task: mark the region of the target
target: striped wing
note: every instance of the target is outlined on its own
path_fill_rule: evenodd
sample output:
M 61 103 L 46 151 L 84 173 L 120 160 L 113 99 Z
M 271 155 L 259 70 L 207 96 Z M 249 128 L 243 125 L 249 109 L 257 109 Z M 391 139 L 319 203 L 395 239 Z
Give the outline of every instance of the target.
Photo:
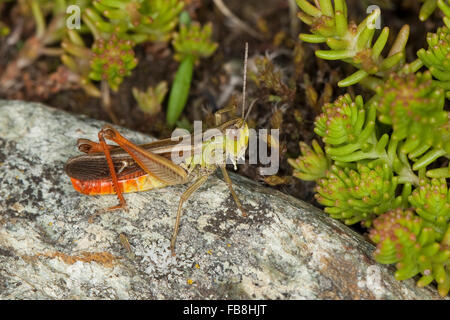
M 123 177 L 128 176 L 131 174 L 137 176 L 148 174 L 148 171 L 159 179 L 171 184 L 176 183 L 179 179 L 171 177 L 173 173 L 166 171 L 167 161 L 170 161 L 169 166 L 174 164 L 170 160 L 172 152 L 175 150 L 182 156 L 188 152 L 193 152 L 193 147 L 188 145 L 184 146 L 179 146 L 180 139 L 174 141 L 170 138 L 136 146 L 137 150 L 132 150 L 128 153 L 121 147 L 112 148 L 110 151 L 113 164 L 119 180 Z M 110 180 L 111 178 L 105 155 L 102 153 L 93 153 L 95 154 L 82 155 L 69 159 L 65 166 L 65 170 L 68 176 L 81 181 L 96 180 Z M 159 161 L 154 165 L 155 154 Z M 132 153 L 134 157 L 129 154 Z

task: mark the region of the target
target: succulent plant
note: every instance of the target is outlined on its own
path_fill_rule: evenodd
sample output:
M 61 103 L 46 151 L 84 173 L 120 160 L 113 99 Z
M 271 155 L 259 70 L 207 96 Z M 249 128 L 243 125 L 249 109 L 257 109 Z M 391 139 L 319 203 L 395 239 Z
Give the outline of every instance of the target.
M 62 62 L 73 72 L 74 76 L 78 77 L 78 82 L 88 95 L 95 97 L 100 97 L 101 93 L 91 81 L 88 74 L 91 72 L 90 61 L 92 53 L 90 49 L 87 48 L 83 40 L 77 32 L 73 30 L 68 30 L 66 37 L 62 40 L 61 46 L 65 52 L 61 56 Z
M 348 94 L 338 98 L 334 103 L 328 103 L 323 106 L 323 113 L 316 118 L 314 131 L 321 137 L 326 144 L 326 152 L 333 160 L 346 162 L 379 157 L 379 153 L 384 151 L 387 141 L 385 137 L 381 140 L 381 144 L 377 145 L 378 143 L 375 136 L 375 108 L 366 109 L 362 97 L 358 96 L 354 102 Z M 375 152 L 371 155 L 367 152 L 374 148 Z
M 299 158 L 295 159 L 288 159 L 289 164 L 294 168 L 294 176 L 300 179 L 307 181 L 314 181 L 320 178 L 326 177 L 326 173 L 330 168 L 330 159 L 327 158 L 323 150 L 317 141 L 313 139 L 312 144 L 312 148 L 305 143 L 300 141 L 300 149 L 302 154 Z
M 29 0 L 21 2 L 17 5 L 25 7 L 24 10 L 31 13 L 31 19 L 34 21 L 36 28 L 35 34 L 26 40 L 16 59 L 8 64 L 7 68 L 0 78 L 0 84 L 7 90 L 12 84 L 14 79 L 19 75 L 21 70 L 27 67 L 43 56 L 57 56 L 61 55 L 63 51 L 59 47 L 54 47 L 64 36 L 66 31 L 64 18 L 66 7 L 74 1 L 60 0 L 53 4 L 49 1 Z M 82 8 L 83 3 L 79 4 Z
M 184 2 L 180 0 L 151 0 L 147 1 L 137 0 L 96 0 L 92 2 L 93 7 L 87 9 L 83 17 L 84 21 L 91 26 L 95 26 L 100 33 L 110 34 L 115 33 L 122 39 L 131 39 L 137 43 L 148 41 L 167 41 L 171 38 L 171 34 L 178 22 L 178 16 L 184 6 Z
M 448 122 L 448 112 L 444 111 L 445 99 L 445 91 L 441 88 L 433 84 L 432 78 L 429 72 L 415 74 L 401 75 L 393 73 L 384 85 L 377 88 L 377 94 L 372 100 L 371 105 L 376 107 L 379 121 L 385 124 L 391 125 L 393 129 L 392 139 L 399 141 L 406 140 L 401 151 L 405 153 L 410 153 L 426 150 L 432 147 L 450 152 L 450 142 L 442 131 L 446 131 L 446 126 Z M 444 151 L 442 155 L 446 155 Z
M 434 280 L 438 283 L 438 292 L 443 296 L 447 295 L 450 289 L 450 228 L 448 228 L 442 241 L 439 243 L 439 236 L 433 228 L 427 227 L 422 218 L 414 214 L 414 210 L 406 210 L 398 209 L 386 213 L 376 219 L 373 224 L 374 226 L 370 233 L 370 239 L 377 244 L 377 248 L 374 253 L 375 259 L 379 262 L 385 264 L 391 264 L 396 263 L 397 270 L 395 276 L 397 280 L 406 280 L 420 273 L 423 276 L 418 280 L 417 284 L 421 287 L 428 285 Z
M 424 21 L 428 19 L 433 13 L 436 10 L 437 6 L 437 0 L 420 0 L 424 2 L 421 8 L 419 15 L 419 19 L 422 21 Z
M 147 17 L 143 19 L 142 24 L 135 29 L 139 32 L 147 35 L 149 40 L 154 41 L 167 41 L 171 38 L 171 34 L 175 29 L 178 23 L 178 18 L 185 4 L 183 0 L 155 0 L 146 2 L 143 9 Z
M 181 25 L 179 32 L 175 33 L 173 39 L 172 44 L 176 52 L 174 58 L 178 61 L 182 61 L 189 56 L 194 56 L 196 60 L 200 58 L 206 58 L 212 55 L 217 48 L 218 44 L 211 41 L 212 29 L 212 24 L 208 23 L 202 27 L 199 23 L 193 22 L 188 25 L 184 24 Z
M 427 41 L 429 46 L 428 50 L 422 49 L 417 52 L 418 56 L 434 77 L 443 82 L 439 85 L 447 90 L 447 98 L 450 98 L 450 31 L 449 27 L 442 27 L 437 30 L 437 33 L 429 33 L 427 36 Z
M 329 213 L 333 218 L 340 219 L 349 225 L 363 221 L 365 226 L 370 226 L 374 218 L 390 209 L 401 206 L 404 201 L 401 196 L 396 197 L 396 190 L 398 183 L 398 177 L 394 177 L 392 171 L 386 163 L 380 163 L 373 165 L 364 165 L 357 162 L 356 169 L 349 167 L 340 168 L 334 164 L 324 178 L 317 179 L 316 198 L 319 203 L 325 206 L 325 212 Z
M 426 176 L 429 178 L 433 178 L 438 179 L 443 178 L 447 179 L 450 178 L 450 162 L 449 165 L 446 167 L 431 169 L 426 172 Z
M 320 58 L 327 60 L 342 60 L 355 66 L 359 70 L 337 84 L 342 87 L 349 86 L 359 82 L 371 75 L 382 75 L 399 68 L 405 60 L 405 48 L 410 32 L 409 26 L 405 25 L 400 31 L 386 58 L 382 57 L 382 52 L 386 45 L 390 31 L 388 27 L 384 28 L 376 41 L 372 43 L 376 31 L 375 24 L 381 13 L 379 9 L 375 10 L 363 21 L 358 26 L 353 22 L 348 22 L 347 5 L 345 0 L 334 0 L 334 8 L 330 0 L 315 1 L 316 6 L 305 0 L 295 0 L 301 10 L 298 15 L 303 22 L 310 26 L 311 34 L 300 34 L 300 39 L 305 42 L 316 43 L 326 43 L 330 50 L 317 50 L 316 55 Z
M 450 287 L 450 194 L 447 180 L 450 176 L 450 113 L 445 109 L 446 99 L 450 98 L 450 36 L 450 5 L 448 0 L 425 0 L 419 17 L 424 21 L 437 7 L 443 11 L 446 26 L 438 29 L 436 33 L 430 33 L 427 38 L 429 47 L 418 51 L 418 59 L 408 64 L 404 64 L 404 53 L 409 30 L 406 25 L 400 32 L 387 58 L 380 57 L 390 29 L 384 28 L 372 46 L 374 30 L 369 27 L 379 14 L 376 9 L 361 25 L 347 22 L 347 8 L 344 0 L 335 0 L 333 6 L 331 0 L 316 0 L 313 4 L 306 0 L 296 0 L 302 11 L 298 15 L 306 24 L 310 25 L 312 34 L 301 34 L 299 38 L 306 42 L 326 43 L 331 50 L 316 50 L 317 57 L 332 60 L 343 60 L 361 70 L 339 83 L 341 87 L 359 82 L 376 93 L 366 104 L 360 95 L 353 100 L 349 94 L 340 97 L 333 103 L 325 104 L 315 122 L 315 133 L 322 138 L 325 145 L 325 154 L 315 141 L 313 149 L 302 143 L 302 155 L 296 160 L 288 160 L 294 170 L 294 176 L 304 180 L 316 180 L 316 200 L 325 207 L 324 211 L 348 224 L 360 222 L 370 229 L 370 237 L 377 245 L 374 258 L 381 263 L 397 263 L 396 279 L 403 280 L 421 274 L 418 286 L 425 286 L 436 280 L 441 296 L 448 294 Z M 418 72 L 424 66 L 429 70 Z
M 326 146 L 325 154 L 315 141 L 314 152 L 306 145 L 302 144 L 302 155 L 296 160 L 290 159 L 289 162 L 294 170 L 294 176 L 304 180 L 316 180 L 316 199 L 333 218 L 340 219 L 347 224 L 362 222 L 364 226 L 371 227 L 373 221 L 379 221 L 377 229 L 372 229 L 373 240 L 380 245 L 376 255 L 377 260 L 382 263 L 398 263 L 397 279 L 405 279 L 423 271 L 424 277 L 418 284 L 425 285 L 436 279 L 441 295 L 448 292 L 447 277 L 443 276 L 442 269 L 449 264 L 447 253 L 436 253 L 422 264 L 416 259 L 424 259 L 422 251 L 407 250 L 393 253 L 389 250 L 393 245 L 391 240 L 385 240 L 388 226 L 381 217 L 389 216 L 386 212 L 399 208 L 404 209 L 414 206 L 424 230 L 424 234 L 433 234 L 434 247 L 445 248 L 439 241 L 450 238 L 449 226 L 450 214 L 450 196 L 445 178 L 450 176 L 449 167 L 430 170 L 427 174 L 438 178 L 430 180 L 424 178 L 420 180 L 414 171 L 419 170 L 419 177 L 424 175 L 423 168 L 436 160 L 440 156 L 446 155 L 445 151 L 434 148 L 427 152 L 431 147 L 426 144 L 427 133 L 421 134 L 421 145 L 414 148 L 408 147 L 410 139 L 415 136 L 411 132 L 405 136 L 397 136 L 393 121 L 387 121 L 383 116 L 394 118 L 397 113 L 394 108 L 404 108 L 403 102 L 418 109 L 422 104 L 430 109 L 422 117 L 407 119 L 412 113 L 398 115 L 398 121 L 410 121 L 407 128 L 413 128 L 418 120 L 429 117 L 439 117 L 430 110 L 442 110 L 443 105 L 435 106 L 445 100 L 442 95 L 442 90 L 431 85 L 431 73 L 393 76 L 392 81 L 369 102 L 365 104 L 359 95 L 354 102 L 349 95 L 342 96 L 333 103 L 325 104 L 322 113 L 315 121 L 315 131 L 323 140 Z M 438 129 L 434 129 L 437 135 L 442 138 L 440 126 L 448 127 L 448 122 L 434 121 L 425 121 L 425 124 L 438 124 Z M 392 126 L 394 130 L 391 134 L 383 133 L 381 122 Z M 438 275 L 423 267 L 432 264 Z M 384 101 L 391 110 L 381 108 L 379 101 Z M 392 255 L 405 257 L 394 261 Z M 409 234 L 401 228 L 400 234 Z M 409 94 L 408 98 L 401 98 L 403 94 Z M 402 192 L 399 192 L 399 185 L 403 185 Z M 405 246 L 415 246 L 408 242 Z M 410 159 L 405 156 L 409 151 Z M 396 92 L 390 94 L 391 89 Z
M 119 86 L 122 82 L 124 77 L 131 74 L 131 70 L 135 68 L 138 62 L 134 54 L 133 47 L 134 43 L 130 40 L 119 39 L 116 35 L 112 35 L 108 40 L 102 39 L 96 40 L 92 48 L 91 71 L 88 76 L 93 80 L 97 81 L 106 80 L 113 91 L 117 91 Z
M 162 103 L 168 91 L 167 81 L 162 81 L 155 87 L 149 86 L 147 90 L 144 93 L 136 88 L 132 88 L 133 95 L 138 103 L 138 105 L 142 111 L 146 113 L 151 116 L 158 114 L 162 108 Z
M 168 113 L 168 124 L 174 125 L 185 106 L 189 92 L 194 66 L 199 59 L 211 56 L 217 48 L 217 44 L 211 41 L 212 25 L 208 24 L 202 27 L 196 22 L 191 23 L 189 14 L 182 11 L 186 3 L 184 0 L 58 0 L 54 1 L 40 0 L 19 1 L 18 5 L 26 7 L 26 12 L 31 12 L 36 24 L 36 36 L 28 40 L 15 63 L 11 63 L 0 79 L 0 83 L 7 89 L 12 84 L 20 69 L 29 65 L 43 54 L 60 56 L 63 63 L 72 71 L 71 80 L 76 80 L 89 95 L 102 98 L 102 104 L 114 122 L 118 121 L 111 108 L 110 88 L 116 92 L 126 76 L 129 76 L 138 63 L 134 53 L 134 46 L 147 41 L 158 42 L 171 42 L 175 50 L 175 58 L 180 63 L 170 95 Z M 70 5 L 77 5 L 81 14 L 81 24 L 76 29 L 66 28 L 66 11 Z M 142 105 L 151 104 L 155 107 L 161 103 L 150 102 L 152 93 L 147 91 L 147 98 L 135 91 L 136 96 Z M 86 47 L 84 40 L 88 43 L 89 34 L 92 40 L 92 47 Z M 101 91 L 94 86 L 94 81 L 101 81 Z M 8 30 L 0 23 L 0 34 Z M 48 48 L 47 46 L 60 43 L 62 47 Z M 177 25 L 179 29 L 176 33 Z
M 445 178 L 439 179 L 422 179 L 418 188 L 414 190 L 412 194 L 409 197 L 409 201 L 414 207 L 417 213 L 424 221 L 424 225 L 428 227 L 432 227 L 437 234 L 437 239 L 441 240 L 450 222 L 450 195 Z

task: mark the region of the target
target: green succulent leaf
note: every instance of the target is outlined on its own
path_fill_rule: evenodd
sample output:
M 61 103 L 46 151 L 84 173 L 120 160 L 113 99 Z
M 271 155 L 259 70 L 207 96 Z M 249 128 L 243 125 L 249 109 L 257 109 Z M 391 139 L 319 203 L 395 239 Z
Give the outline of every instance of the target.
M 447 0 L 438 0 L 437 3 L 438 6 L 444 14 L 445 15 L 444 20 L 444 22 L 449 29 L 450 27 L 450 2 Z
M 300 179 L 307 181 L 314 181 L 320 178 L 324 178 L 326 176 L 326 172 L 330 169 L 331 162 L 330 159 L 325 156 L 325 153 L 316 140 L 312 140 L 312 148 L 305 143 L 300 141 L 300 149 L 302 155 L 296 159 L 288 159 L 288 163 L 293 167 L 294 171 L 294 176 Z
M 423 21 L 427 20 L 433 13 L 436 10 L 437 6 L 437 0 L 422 0 L 424 1 L 424 3 L 421 8 L 419 15 L 420 20 Z

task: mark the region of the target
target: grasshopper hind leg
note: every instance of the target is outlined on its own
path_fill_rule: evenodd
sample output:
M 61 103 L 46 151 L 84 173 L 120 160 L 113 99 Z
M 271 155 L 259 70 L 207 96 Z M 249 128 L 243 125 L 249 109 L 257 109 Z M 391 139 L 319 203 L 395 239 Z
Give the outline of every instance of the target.
M 110 153 L 111 146 L 106 143 L 104 135 L 105 135 L 105 130 L 102 129 L 98 134 L 99 144 L 86 139 L 80 139 L 78 142 L 78 146 L 80 150 L 84 152 L 89 153 L 95 150 L 95 152 L 103 152 L 105 155 L 106 161 L 110 171 L 111 178 L 113 182 L 113 186 L 119 201 L 119 204 L 105 209 L 101 209 L 96 212 L 89 218 L 89 222 L 92 223 L 95 217 L 107 212 L 118 210 L 123 210 L 128 213 L 128 207 L 121 190 L 119 186 L 117 175 L 113 163 Z

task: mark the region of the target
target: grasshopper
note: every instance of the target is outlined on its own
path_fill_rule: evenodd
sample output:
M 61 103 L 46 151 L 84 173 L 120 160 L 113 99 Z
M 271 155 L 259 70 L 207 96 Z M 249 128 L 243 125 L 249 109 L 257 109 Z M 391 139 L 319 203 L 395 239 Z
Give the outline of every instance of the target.
M 183 205 L 189 198 L 207 179 L 220 166 L 225 181 L 237 206 L 244 216 L 247 215 L 233 188 L 232 183 L 226 169 L 226 158 L 230 159 L 235 165 L 237 160 L 244 157 L 248 145 L 249 131 L 246 120 L 254 101 L 244 116 L 248 52 L 248 46 L 246 42 L 245 51 L 242 117 L 221 123 L 221 114 L 235 110 L 236 107 L 220 110 L 215 115 L 217 128 L 220 133 L 220 137 L 203 137 L 203 142 L 197 146 L 193 144 L 179 144 L 186 137 L 171 138 L 140 145 L 136 145 L 125 138 L 115 129 L 109 125 L 105 125 L 98 133 L 99 143 L 84 139 L 79 139 L 77 144 L 80 151 L 87 154 L 69 159 L 65 166 L 65 171 L 70 178 L 75 190 L 83 194 L 91 195 L 110 194 L 116 193 L 119 201 L 118 205 L 102 210 L 107 211 L 120 209 L 129 210 L 122 193 L 137 192 L 174 185 L 192 183 L 180 197 L 175 223 L 170 246 L 171 252 L 175 257 L 175 247 Z M 218 163 L 205 160 L 202 156 L 196 156 L 196 151 L 201 153 L 206 150 L 220 156 L 223 161 Z M 170 159 L 174 152 L 181 155 L 182 162 L 177 164 Z M 118 146 L 106 144 L 106 139 L 115 142 Z M 195 137 L 190 136 L 190 141 L 196 141 Z M 90 221 L 100 213 L 98 212 L 91 217 Z

